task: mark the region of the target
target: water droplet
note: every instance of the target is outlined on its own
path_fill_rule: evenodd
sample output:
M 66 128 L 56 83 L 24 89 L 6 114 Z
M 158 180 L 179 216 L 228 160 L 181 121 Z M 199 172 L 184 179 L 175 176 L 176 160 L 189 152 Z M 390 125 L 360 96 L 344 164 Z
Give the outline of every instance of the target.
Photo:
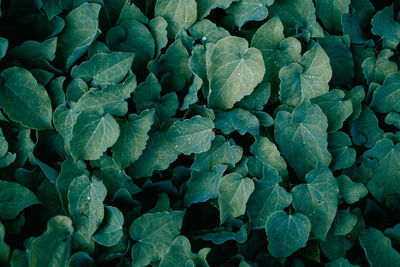
M 205 37 L 204 35 L 201 39 L 203 40 L 201 41 L 206 41 L 207 39 L 206 35 Z
M 241 74 L 242 73 L 238 72 L 237 75 L 240 76 Z
M 91 199 L 90 196 L 86 196 L 88 197 L 85 199 L 90 200 Z

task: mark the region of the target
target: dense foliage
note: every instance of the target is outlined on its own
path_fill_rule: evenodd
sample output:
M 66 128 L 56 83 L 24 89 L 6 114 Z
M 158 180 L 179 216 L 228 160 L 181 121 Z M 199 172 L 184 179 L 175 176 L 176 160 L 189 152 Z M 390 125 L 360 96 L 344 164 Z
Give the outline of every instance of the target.
M 1 4 L 0 37 L 0 265 L 17 267 L 74 266 L 187 266 L 330 266 L 400 266 L 400 56 L 400 1 L 367 0 L 29 0 L 2 0 Z

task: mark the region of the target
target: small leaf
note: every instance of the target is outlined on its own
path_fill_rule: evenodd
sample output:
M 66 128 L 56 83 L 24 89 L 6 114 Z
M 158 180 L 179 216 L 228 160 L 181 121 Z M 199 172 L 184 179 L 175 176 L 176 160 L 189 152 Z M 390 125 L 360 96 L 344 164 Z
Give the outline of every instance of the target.
M 93 240 L 99 244 L 109 247 L 116 245 L 121 239 L 123 235 L 123 230 L 124 218 L 122 212 L 116 208 L 111 206 L 105 206 L 105 215 L 102 224 L 98 230 L 93 236 Z

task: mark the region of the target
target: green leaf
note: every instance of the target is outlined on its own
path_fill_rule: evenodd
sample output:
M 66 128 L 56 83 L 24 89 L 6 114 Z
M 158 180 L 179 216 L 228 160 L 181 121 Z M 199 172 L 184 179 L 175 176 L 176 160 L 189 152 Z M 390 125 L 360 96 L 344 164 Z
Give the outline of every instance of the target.
M 265 230 L 269 241 L 268 248 L 269 252 L 275 257 L 280 258 L 286 258 L 299 249 L 306 246 L 307 241 L 310 233 L 311 226 L 310 222 L 307 217 L 299 213 L 293 215 L 289 215 L 283 211 L 276 211 L 269 216 L 266 222 L 265 226 Z
M 210 14 L 211 11 L 216 8 L 226 9 L 227 8 L 231 5 L 232 2 L 237 2 L 240 0 L 197 0 L 197 13 L 199 18 L 203 18 Z
M 70 12 L 66 17 L 65 22 L 65 26 L 58 38 L 57 50 L 56 54 L 61 64 L 68 70 L 73 66 L 75 62 L 85 54 L 91 44 L 97 37 L 99 33 L 98 18 L 101 7 L 99 4 L 91 3 L 84 3 Z
M 76 253 L 72 255 L 68 262 L 68 267 L 81 266 L 86 266 L 90 267 L 94 266 L 94 261 L 86 252 L 80 251 L 81 252 L 76 252 Z
M 384 232 L 385 235 L 387 236 L 396 244 L 400 243 L 400 224 L 396 224 L 393 228 L 387 228 Z
M 287 159 L 288 163 L 295 171 L 298 176 L 303 177 L 311 170 L 316 168 L 319 162 L 328 165 L 331 161 L 331 156 L 327 148 L 327 129 L 328 125 L 326 117 L 318 106 L 309 102 L 306 100 L 294 109 L 292 113 L 285 111 L 280 111 L 277 115 L 275 122 L 275 130 L 274 134 L 276 143 L 277 143 L 282 154 Z
M 372 27 L 372 33 L 375 35 L 379 35 L 383 40 L 383 46 L 390 49 L 395 50 L 398 45 L 400 41 L 400 23 L 395 19 L 394 14 L 394 8 L 393 4 L 390 6 L 388 6 L 381 10 L 376 13 L 372 19 L 371 23 Z
M 368 194 L 368 191 L 364 184 L 360 183 L 356 183 L 351 180 L 348 176 L 344 175 L 340 175 L 340 176 L 336 178 L 338 183 L 340 195 L 347 203 L 352 204 L 356 202 L 360 199 L 364 197 Z
M 2 37 L 0 37 L 0 59 L 1 59 L 6 55 L 9 43 L 7 39 Z
M 125 3 L 125 4 L 119 15 L 117 22 L 118 25 L 121 24 L 127 20 L 136 20 L 144 24 L 146 24 L 148 23 L 148 19 L 142 12 L 134 3 L 126 2 Z
M 255 87 L 262 81 L 265 69 L 261 53 L 257 48 L 248 48 L 248 43 L 245 39 L 237 37 L 226 37 L 217 42 L 210 59 L 211 65 L 207 73 L 211 92 L 208 98 L 208 103 L 210 107 L 222 109 L 227 109 L 232 108 L 235 103 L 239 101 L 245 96 L 251 94 Z
M 171 212 L 147 213 L 138 218 L 131 224 L 129 232 L 132 239 L 138 241 L 138 242 L 133 245 L 132 252 L 133 266 L 146 266 L 151 262 L 161 260 L 167 252 L 175 239 L 179 235 L 182 224 L 183 217 L 185 213 L 184 211 L 173 211 Z
M 248 111 L 241 108 L 234 108 L 234 109 L 227 111 L 216 113 L 215 124 L 215 128 L 221 130 L 225 134 L 229 134 L 237 130 L 242 136 L 247 132 L 255 136 L 259 134 L 259 130 L 260 126 L 257 117 L 252 114 Z
M 384 49 L 379 53 L 378 58 L 370 57 L 364 60 L 362 64 L 363 72 L 368 84 L 375 82 L 381 84 L 384 82 L 385 78 L 391 74 L 396 73 L 398 70 L 397 64 L 394 62 L 388 59 L 393 56 L 394 53 L 388 49 Z
M 392 141 L 388 139 L 384 138 L 384 139 L 379 140 L 373 148 L 365 152 L 364 155 L 372 159 L 376 159 L 377 165 L 373 172 L 372 176 L 367 183 L 367 187 L 371 194 L 380 202 L 384 202 L 386 198 L 393 194 L 400 194 L 400 174 L 396 171 L 400 164 L 400 144 L 394 145 Z
M 104 209 L 103 202 L 106 196 L 107 191 L 102 181 L 101 181 L 95 177 L 92 178 L 92 182 L 87 176 L 83 175 L 72 180 L 68 192 L 68 208 L 78 232 L 88 243 L 104 219 Z
M 378 120 L 376 116 L 371 109 L 364 105 L 362 107 L 362 111 L 359 117 L 352 122 L 350 132 L 352 139 L 353 143 L 357 145 L 363 145 L 368 148 L 373 147 L 378 140 L 382 138 L 383 130 L 379 128 Z
M 321 251 L 322 251 L 324 255 L 326 255 L 329 260 L 333 260 L 338 258 L 341 257 L 345 257 L 347 253 L 348 250 L 354 246 L 354 242 L 349 239 L 345 236 L 341 236 L 335 235 L 330 231 L 327 235 L 326 240 L 323 241 L 319 239 L 318 242 L 320 245 Z
M 73 79 L 80 78 L 87 82 L 91 81 L 91 85 L 97 87 L 101 87 L 103 88 L 111 84 L 119 83 L 125 76 L 130 69 L 135 55 L 134 53 L 122 52 L 113 52 L 108 54 L 104 53 L 99 53 L 95 55 L 88 61 L 83 62 L 79 65 L 72 68 L 71 73 Z
M 155 16 L 159 16 L 164 18 L 167 21 L 168 25 L 167 29 L 169 38 L 175 38 L 178 33 L 181 29 L 185 30 L 191 26 L 196 20 L 197 16 L 197 4 L 195 0 L 157 0 L 156 3 L 154 13 L 155 11 Z
M 400 106 L 398 101 L 396 101 L 400 93 L 400 72 L 396 72 L 386 77 L 382 85 L 375 90 L 370 104 L 371 108 L 377 112 L 382 113 L 387 113 L 393 111 L 400 112 Z
M 203 84 L 202 80 L 196 75 L 194 75 L 193 81 L 191 85 L 188 90 L 188 94 L 185 97 L 183 101 L 183 103 L 180 109 L 180 110 L 184 110 L 188 108 L 191 105 L 197 102 L 198 102 L 198 92 L 201 88 Z
M 280 17 L 285 27 L 285 35 L 292 35 L 301 32 L 306 35 L 314 38 L 323 37 L 323 32 L 321 27 L 316 20 L 315 12 L 315 8 L 312 0 L 276 0 L 273 5 L 268 8 L 271 15 L 271 17 L 276 16 Z M 309 37 L 305 39 L 308 41 Z
M 279 185 L 282 179 L 277 176 L 272 176 L 270 177 L 266 177 L 260 180 L 254 180 L 255 186 L 255 190 L 251 195 L 247 204 L 247 214 L 250 221 L 250 225 L 256 229 L 264 229 L 266 222 L 270 215 L 276 211 L 280 211 L 288 207 L 292 201 L 292 195 Z
M 315 98 L 311 99 L 311 103 L 318 105 L 324 113 L 328 120 L 328 133 L 336 132 L 337 130 L 341 129 L 345 120 L 350 117 L 353 112 L 353 106 L 351 100 L 345 100 L 345 92 L 338 89 L 335 89 Z
M 126 174 L 125 170 L 121 170 L 117 164 L 113 159 L 113 158 L 107 155 L 103 155 L 99 160 L 91 162 L 92 167 L 99 168 L 93 171 L 93 175 L 94 175 L 102 180 L 107 189 L 107 193 L 114 194 L 119 190 L 123 188 L 127 190 L 132 195 L 140 192 L 139 187 L 134 184 L 131 177 Z
M 215 244 L 219 245 L 231 240 L 235 241 L 240 244 L 246 243 L 247 237 L 246 227 L 242 226 L 239 231 L 235 232 L 237 233 L 225 231 L 224 232 L 224 228 L 220 227 L 215 229 L 216 230 L 209 233 L 194 237 L 197 239 L 201 239 L 206 241 L 210 241 Z
M 145 148 L 148 138 L 148 133 L 154 121 L 154 109 L 149 110 L 144 110 L 140 115 L 132 114 L 128 116 L 128 121 L 124 123 L 121 127 L 121 132 L 116 143 L 112 146 L 113 158 L 120 168 L 121 170 L 124 169 L 139 158 Z
M 32 240 L 29 256 L 29 266 L 35 267 L 46 266 L 66 266 L 70 256 L 72 248 L 71 237 L 74 230 L 71 219 L 65 216 L 57 216 L 50 219 L 47 224 L 47 230 L 42 235 Z
M 240 29 L 246 22 L 251 21 L 260 21 L 265 19 L 268 15 L 268 10 L 265 5 L 263 0 L 242 0 L 237 3 L 234 3 L 226 10 L 227 14 L 233 15 L 235 25 Z
M 129 175 L 135 178 L 147 177 L 152 175 L 154 171 L 159 170 L 159 171 L 167 169 L 170 164 L 177 159 L 180 153 L 168 142 L 166 130 L 162 130 L 162 131 L 151 134 L 146 147 L 141 156 L 133 164 L 129 166 L 128 171 Z
M 89 89 L 87 84 L 81 79 L 73 79 L 69 84 L 67 87 L 66 92 L 66 96 L 69 103 L 73 102 L 77 102 L 81 96 L 85 94 Z
M 99 244 L 109 247 L 116 245 L 120 241 L 123 236 L 123 230 L 124 218 L 122 212 L 116 208 L 111 206 L 105 206 L 105 212 L 104 219 L 100 227 L 93 236 L 93 240 Z
M 255 141 L 250 148 L 250 152 L 255 156 L 249 157 L 248 164 L 250 174 L 260 179 L 269 177 L 272 173 L 273 176 L 277 170 L 280 176 L 286 179 L 288 176 L 288 172 L 287 168 L 286 163 L 280 154 L 275 144 L 265 137 L 257 136 Z
M 350 35 L 351 43 L 361 44 L 366 42 L 370 37 L 370 23 L 375 11 L 374 5 L 368 0 L 351 0 L 350 4 L 352 12 L 344 14 L 342 15 L 343 32 Z
M 327 267 L 359 267 L 359 265 L 354 265 L 349 262 L 348 259 L 343 258 L 339 258 L 326 264 L 324 265 Z
M 188 207 L 192 204 L 209 201 L 207 200 L 218 197 L 218 186 L 223 174 L 227 168 L 227 166 L 218 164 L 213 166 L 210 170 L 203 170 L 199 171 L 193 170 L 189 179 L 186 184 L 187 190 L 184 197 L 185 206 Z
M 200 39 L 203 44 L 210 43 L 216 43 L 220 40 L 226 37 L 230 36 L 229 32 L 223 28 L 218 26 L 214 23 L 207 19 L 203 19 L 193 24 L 189 29 L 189 31 L 191 35 L 194 39 Z
M 130 97 L 131 93 L 136 89 L 137 82 L 136 81 L 136 77 L 133 75 L 127 78 L 123 83 L 109 85 L 102 90 L 96 88 L 92 88 L 81 96 L 77 102 L 73 107 L 74 110 L 81 111 L 88 109 L 95 109 L 101 106 L 105 113 L 113 114 L 121 116 L 125 115 L 128 111 L 128 103 L 124 100 Z
M 112 146 L 117 140 L 120 133 L 120 130 L 118 125 L 114 118 L 108 114 L 104 115 L 100 110 L 95 110 L 86 110 L 80 113 L 73 128 L 73 135 L 70 143 L 71 151 L 75 159 L 94 160 L 99 159 L 107 148 Z
M 219 164 L 228 166 L 228 168 L 233 168 L 237 162 L 239 162 L 242 157 L 243 153 L 243 149 L 239 146 L 232 144 L 228 141 L 221 135 L 216 135 L 215 139 L 212 141 L 210 149 L 208 151 L 195 155 L 195 159 L 191 167 L 192 170 L 200 171 L 205 170 L 210 170 L 215 165 Z
M 149 21 L 149 29 L 153 36 L 156 46 L 156 51 L 155 56 L 159 56 L 160 53 L 162 48 L 163 48 L 167 45 L 168 41 L 167 34 L 167 28 L 168 24 L 163 17 L 156 17 Z
M 329 32 L 336 34 L 342 34 L 342 16 L 347 13 L 349 13 L 350 0 L 332 0 L 334 1 L 326 0 L 316 0 L 316 14 L 321 21 L 323 25 L 327 28 Z
M 384 266 L 393 267 L 397 266 L 400 261 L 400 254 L 392 246 L 390 239 L 384 236 L 382 232 L 372 227 L 370 227 L 363 232 L 359 239 L 361 247 L 363 248 L 366 255 L 368 261 L 371 266 Z
M 393 125 L 398 128 L 400 128 L 400 113 L 395 112 L 391 112 L 387 114 L 384 121 L 385 121 L 385 123 L 389 125 Z
M 329 86 L 328 84 L 332 76 L 332 71 L 329 58 L 322 47 L 317 42 L 310 50 L 305 53 L 298 63 L 293 63 L 280 69 L 279 73 L 279 77 L 281 81 L 280 86 L 280 101 L 285 104 L 295 107 L 301 103 L 303 99 L 310 99 L 324 94 L 329 91 Z
M 126 52 L 134 52 L 135 56 L 132 67 L 136 73 L 137 72 L 142 73 L 146 67 L 147 63 L 154 57 L 156 46 L 153 36 L 147 27 L 141 23 L 135 20 L 126 20 L 119 25 L 109 30 L 106 37 L 107 43 L 112 50 Z
M 261 110 L 265 107 L 264 106 L 268 101 L 270 97 L 271 91 L 271 86 L 270 82 L 265 84 L 259 84 L 250 95 L 246 96 L 240 101 L 236 104 L 236 106 L 250 111 Z
M 160 262 L 160 267 L 164 267 L 183 266 L 191 266 L 187 264 L 193 264 L 192 259 L 191 261 L 192 255 L 190 241 L 184 236 L 181 235 L 177 237 L 174 240 L 168 250 Z
M 280 80 L 279 79 L 279 72 L 281 68 L 297 61 L 301 59 L 301 43 L 295 38 L 291 37 L 285 38 L 284 33 L 283 35 L 284 28 L 279 17 L 275 16 L 267 21 L 267 22 L 257 29 L 251 40 L 251 46 L 260 50 L 262 54 L 266 70 L 263 81 L 271 83 L 271 99 L 275 101 L 278 95 Z
M 10 252 L 10 248 L 4 241 L 5 232 L 5 228 L 3 224 L 3 223 L 0 222 L 0 262 L 7 262 L 9 258 Z
M 209 150 L 211 145 L 211 141 L 216 137 L 213 131 L 214 125 L 212 121 L 208 118 L 197 116 L 194 117 L 183 121 L 175 121 L 169 128 L 166 135 L 166 138 L 173 148 L 179 152 L 188 155 L 194 153 L 198 154 Z
M 236 173 L 231 173 L 222 177 L 218 187 L 218 191 L 219 195 L 218 200 L 218 204 L 220 212 L 220 224 L 224 223 L 226 219 L 230 216 L 235 217 L 245 214 L 246 204 L 250 196 L 254 190 L 254 183 L 251 179 L 247 178 L 243 178 L 240 174 Z
M 16 218 L 20 212 L 29 207 L 33 205 L 39 204 L 41 203 L 37 198 L 34 193 L 32 193 L 29 189 L 22 185 L 14 182 L 0 181 L 0 220 L 11 220 Z
M 357 222 L 357 216 L 349 211 L 350 210 L 339 210 L 336 215 L 335 219 L 332 226 L 334 236 L 335 235 L 345 235 L 351 232 L 356 224 Z
M 296 211 L 305 215 L 309 218 L 312 227 L 311 232 L 317 237 L 324 240 L 330 228 L 335 217 L 338 204 L 338 200 L 339 188 L 336 180 L 329 169 L 321 164 L 320 164 L 316 170 L 309 172 L 305 178 L 307 182 L 306 184 L 302 184 L 295 187 L 291 190 L 293 197 L 293 202 L 292 204 Z
M 51 101 L 44 87 L 40 85 L 29 71 L 25 69 L 17 67 L 5 69 L 1 74 L 2 83 L 0 87 L 0 106 L 9 117 L 12 120 L 20 123 L 26 127 L 41 130 L 53 128 L 51 124 L 52 112 Z
M 338 131 L 328 135 L 328 149 L 332 156 L 332 160 L 331 165 L 332 171 L 344 169 L 352 166 L 355 161 L 356 157 L 356 152 L 354 148 L 351 148 L 352 144 L 351 140 L 349 136 L 343 132 Z

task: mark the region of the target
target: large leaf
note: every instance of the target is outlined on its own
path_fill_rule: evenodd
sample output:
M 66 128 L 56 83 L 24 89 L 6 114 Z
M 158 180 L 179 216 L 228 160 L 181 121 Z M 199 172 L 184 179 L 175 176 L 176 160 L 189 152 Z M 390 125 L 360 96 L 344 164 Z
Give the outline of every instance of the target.
M 185 213 L 184 211 L 171 211 L 173 212 L 150 213 L 145 214 L 138 218 L 131 224 L 129 232 L 132 239 L 138 241 L 138 242 L 133 245 L 132 252 L 133 266 L 145 266 L 154 261 L 161 260 L 175 239 L 180 233 L 183 217 Z
M 52 110 L 50 98 L 44 87 L 40 85 L 29 71 L 25 69 L 17 67 L 5 69 L 1 74 L 1 78 L 2 82 L 0 88 L 0 106 L 10 119 L 21 123 L 23 126 L 40 130 L 52 128 L 51 122 L 52 120 Z
M 326 117 L 317 105 L 312 104 L 306 100 L 304 101 L 290 113 L 285 111 L 279 112 L 276 118 L 275 125 L 275 139 L 282 153 L 290 165 L 300 177 L 304 177 L 309 171 L 317 167 L 319 161 L 328 166 L 331 160 L 331 156 L 327 148 L 327 128 L 328 126 Z
M 280 86 L 280 98 L 281 102 L 294 107 L 300 104 L 303 99 L 310 99 L 321 95 L 329 91 L 329 87 L 328 83 L 332 76 L 332 71 L 329 58 L 321 46 L 317 42 L 313 47 L 313 48 L 306 52 L 298 63 L 293 63 L 280 69 L 279 73 L 279 77 L 281 81 Z
M 262 80 L 265 72 L 265 68 L 261 53 L 255 48 L 248 48 L 248 43 L 245 39 L 237 37 L 226 37 L 217 42 L 210 59 L 211 63 L 207 73 L 208 79 L 210 82 L 210 89 L 211 93 L 208 97 L 208 103 L 210 107 L 222 109 L 226 109 L 231 108 L 237 102 L 241 100 L 244 96 L 249 95 Z
M 399 112 L 400 108 L 399 101 L 395 101 L 400 94 L 400 72 L 397 72 L 386 77 L 382 85 L 377 88 L 374 92 L 371 102 L 371 108 L 378 112 L 383 113 L 387 113 L 393 111 Z
M 37 198 L 34 193 L 27 188 L 20 184 L 14 182 L 0 181 L 0 220 L 11 220 L 16 218 L 20 212 L 26 208 L 36 204 L 40 204 L 41 203 Z
M 104 209 L 103 202 L 106 196 L 107 192 L 105 187 L 101 181 L 95 177 L 92 178 L 92 182 L 87 176 L 83 175 L 74 179 L 71 183 L 68 192 L 68 207 L 79 234 L 88 242 L 99 227 L 104 217 Z
M 228 216 L 237 217 L 244 214 L 246 209 L 246 204 L 250 196 L 254 190 L 254 182 L 249 178 L 243 178 L 240 174 L 236 173 L 232 173 L 222 177 L 218 187 L 218 191 L 219 195 L 218 199 L 218 203 L 220 211 L 220 224 L 224 223 Z
M 177 121 L 172 124 L 169 129 L 166 137 L 171 146 L 178 151 L 183 154 L 188 155 L 194 153 L 198 154 L 209 150 L 211 145 L 211 141 L 214 139 L 215 135 L 213 131 L 214 125 L 212 121 L 208 118 L 197 116 L 193 117 L 193 118 L 182 121 Z
M 296 211 L 305 215 L 308 217 L 311 223 L 311 232 L 317 237 L 324 240 L 330 228 L 335 217 L 338 204 L 338 198 L 339 190 L 337 182 L 328 168 L 320 164 L 317 169 L 309 172 L 305 178 L 307 183 L 305 184 L 298 185 L 291 190 L 293 197 L 293 202 L 292 204 Z
M 338 34 L 342 34 L 342 16 L 349 12 L 349 8 L 350 0 L 316 0 L 316 14 L 321 20 L 323 24 L 331 33 Z
M 100 32 L 99 31 L 98 18 L 101 7 L 99 4 L 91 3 L 84 3 L 70 12 L 67 16 L 65 20 L 66 21 L 65 26 L 58 38 L 57 50 L 56 54 L 60 62 L 66 70 L 69 70 L 75 62 L 85 54 L 91 44 L 97 37 Z
M 276 211 L 269 216 L 265 225 L 265 228 L 269 243 L 268 248 L 271 254 L 275 257 L 281 258 L 285 258 L 289 256 L 296 251 L 303 247 L 305 247 L 310 233 L 311 226 L 310 222 L 307 217 L 299 213 L 294 214 L 290 215 L 283 211 Z
M 70 140 L 71 151 L 75 159 L 94 160 L 99 159 L 103 153 L 107 148 L 112 146 L 117 140 L 120 133 L 120 130 L 118 125 L 114 118 L 108 114 L 104 115 L 100 110 L 94 110 L 92 109 L 83 111 L 77 118 L 76 122 L 73 128 L 73 135 L 71 141 Z
M 125 76 L 130 69 L 135 55 L 134 53 L 122 52 L 114 52 L 110 53 L 100 53 L 96 54 L 88 61 L 86 61 L 79 65 L 72 68 L 71 73 L 72 78 L 80 78 L 87 82 L 91 81 L 91 85 L 97 87 L 105 87 L 108 85 L 120 82 Z
M 398 45 L 400 41 L 400 23 L 395 19 L 394 14 L 394 5 L 386 7 L 375 14 L 371 22 L 372 28 L 372 33 L 380 36 L 383 40 L 383 46 L 387 48 L 395 50 Z

